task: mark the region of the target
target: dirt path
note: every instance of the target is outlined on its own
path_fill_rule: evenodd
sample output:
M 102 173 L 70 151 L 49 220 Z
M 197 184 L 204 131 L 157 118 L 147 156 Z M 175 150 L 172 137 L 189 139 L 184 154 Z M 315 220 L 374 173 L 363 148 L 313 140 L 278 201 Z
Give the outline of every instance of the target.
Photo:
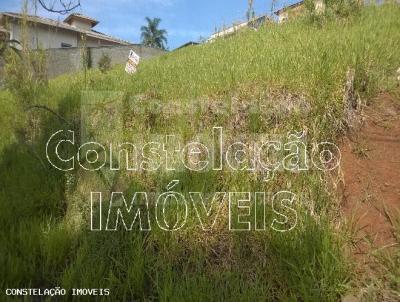
M 344 141 L 341 148 L 342 154 L 342 169 L 344 180 L 342 203 L 343 214 L 347 220 L 352 222 L 355 232 L 353 245 L 356 256 L 363 256 L 375 248 L 383 248 L 392 246 L 396 244 L 393 232 L 394 219 L 400 218 L 400 90 L 396 93 L 379 95 L 364 111 L 364 122 L 361 128 L 350 135 Z

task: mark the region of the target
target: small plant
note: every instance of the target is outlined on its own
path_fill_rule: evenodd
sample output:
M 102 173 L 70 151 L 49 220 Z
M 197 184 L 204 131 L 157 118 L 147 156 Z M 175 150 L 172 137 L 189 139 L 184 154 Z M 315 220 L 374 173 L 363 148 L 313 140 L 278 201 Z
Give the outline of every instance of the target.
M 111 68 L 111 59 L 108 55 L 103 53 L 103 54 L 98 63 L 99 68 L 102 73 L 104 73 L 108 72 Z
M 370 151 L 371 151 L 365 143 L 359 143 L 354 147 L 353 152 L 357 157 L 362 158 L 369 158 L 368 153 Z

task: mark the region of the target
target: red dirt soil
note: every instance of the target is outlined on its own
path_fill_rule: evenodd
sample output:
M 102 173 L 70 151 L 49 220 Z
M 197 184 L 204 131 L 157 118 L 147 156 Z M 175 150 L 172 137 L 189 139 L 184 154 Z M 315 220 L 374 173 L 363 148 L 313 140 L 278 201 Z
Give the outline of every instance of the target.
M 352 223 L 356 230 L 354 244 L 356 256 L 366 255 L 371 249 L 389 247 L 396 244 L 393 232 L 393 221 L 400 216 L 400 92 L 391 94 L 383 93 L 372 101 L 372 105 L 365 108 L 363 115 L 364 120 L 362 126 L 345 138 L 341 147 L 342 155 L 342 161 L 341 168 L 343 173 L 342 204 L 342 210 L 345 218 Z

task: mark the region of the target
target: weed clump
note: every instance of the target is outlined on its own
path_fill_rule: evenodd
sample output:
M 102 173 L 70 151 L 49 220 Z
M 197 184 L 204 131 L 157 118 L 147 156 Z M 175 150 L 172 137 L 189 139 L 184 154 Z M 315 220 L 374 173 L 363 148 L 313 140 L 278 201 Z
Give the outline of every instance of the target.
M 19 50 L 7 49 L 5 52 L 5 67 L 4 71 L 5 75 L 5 86 L 12 92 L 23 107 L 27 107 L 35 102 L 44 91 L 47 86 L 46 57 L 44 52 L 39 50 L 37 51 L 33 51 L 26 49 Z
M 43 147 L 50 135 L 66 126 L 53 113 L 40 123 L 41 133 L 25 148 L 14 142 L 10 131 L 2 130 L 0 143 L 7 142 L 0 157 L 0 189 L 0 214 L 6 234 L 1 238 L 0 249 L 4 265 L 0 267 L 1 287 L 53 286 L 58 284 L 66 288 L 110 288 L 114 299 L 184 301 L 193 296 L 205 301 L 257 301 L 261 299 L 273 301 L 338 301 L 348 288 L 349 270 L 341 236 L 332 225 L 337 210 L 334 198 L 329 190 L 327 175 L 316 170 L 309 173 L 278 173 L 268 181 L 246 171 L 232 173 L 226 169 L 196 173 L 187 170 L 170 172 L 151 171 L 114 174 L 107 170 L 102 176 L 79 169 L 68 175 L 48 166 Z M 389 86 L 390 78 L 399 66 L 400 58 L 396 50 L 400 42 L 400 11 L 398 6 L 366 7 L 348 23 L 338 19 L 326 19 L 319 28 L 301 19 L 281 25 L 269 24 L 257 31 L 245 31 L 231 37 L 196 47 L 184 49 L 141 63 L 135 76 L 127 76 L 121 65 L 108 72 L 108 59 L 104 57 L 99 70 L 85 70 L 81 73 L 63 76 L 48 82 L 41 76 L 44 62 L 29 56 L 22 60 L 18 54 L 10 54 L 8 87 L 13 94 L 0 92 L 2 116 L 0 129 L 10 128 L 9 116 L 24 116 L 20 106 L 15 106 L 13 100 L 21 100 L 25 103 L 39 98 L 41 88 L 46 92 L 39 99 L 68 121 L 93 116 L 94 140 L 112 137 L 134 138 L 136 142 L 149 141 L 160 134 L 182 136 L 182 145 L 203 136 L 214 126 L 224 127 L 227 142 L 254 138 L 269 139 L 302 130 L 305 144 L 334 139 L 343 125 L 344 107 L 343 94 L 348 68 L 354 68 L 354 89 L 363 99 Z M 89 189 L 103 186 L 103 180 L 111 185 L 107 187 L 131 197 L 136 192 L 164 192 L 166 183 L 174 179 L 180 180 L 177 193 L 239 191 L 273 192 L 286 188 L 303 196 L 298 206 L 299 223 L 292 233 L 277 233 L 272 231 L 235 233 L 226 231 L 226 216 L 216 222 L 216 229 L 204 233 L 198 226 L 196 217 L 189 217 L 186 230 L 172 234 L 155 229 L 150 232 L 88 232 L 90 205 Z M 85 90 L 104 93 L 91 102 L 86 115 L 82 115 L 82 95 Z M 82 144 L 83 131 L 76 137 L 76 145 Z M 63 159 L 78 153 L 66 149 Z M 103 91 L 118 91 L 110 98 Z M 76 129 L 84 129 L 82 125 L 77 122 Z M 30 63 L 21 68 L 23 60 Z M 221 214 L 226 215 L 226 209 L 222 207 Z
M 107 73 L 111 68 L 111 60 L 110 56 L 104 53 L 103 53 L 98 63 L 99 68 L 102 73 Z

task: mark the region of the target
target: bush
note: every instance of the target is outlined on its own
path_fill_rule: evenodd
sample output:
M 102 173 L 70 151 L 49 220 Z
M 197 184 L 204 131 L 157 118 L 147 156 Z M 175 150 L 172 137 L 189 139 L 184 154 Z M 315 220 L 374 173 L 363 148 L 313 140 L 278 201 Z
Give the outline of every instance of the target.
M 328 17 L 334 17 L 345 18 L 358 13 L 363 3 L 358 0 L 324 0 L 322 1 L 325 8 L 323 14 L 316 11 L 316 0 L 306 0 L 305 5 L 306 9 L 313 18 L 313 19 L 318 20 L 323 16 Z
M 105 73 L 111 69 L 111 59 L 108 55 L 103 53 L 103 54 L 98 63 L 99 68 L 102 73 Z
M 339 17 L 347 17 L 355 14 L 359 12 L 362 4 L 359 0 L 325 0 L 326 5 L 327 9 L 327 12 Z

